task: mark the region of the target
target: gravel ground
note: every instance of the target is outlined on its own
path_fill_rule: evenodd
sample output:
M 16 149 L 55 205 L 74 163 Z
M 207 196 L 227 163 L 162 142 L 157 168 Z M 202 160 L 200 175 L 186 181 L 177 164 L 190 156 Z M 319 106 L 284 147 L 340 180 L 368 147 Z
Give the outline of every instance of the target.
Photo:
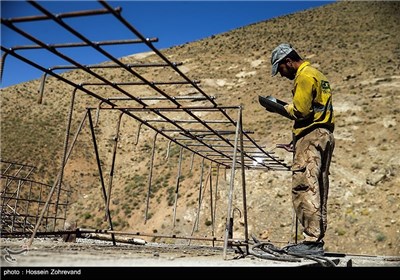
M 172 245 L 156 243 L 141 242 L 137 240 L 136 244 L 130 244 L 117 242 L 115 246 L 109 241 L 81 238 L 77 238 L 75 242 L 65 242 L 60 238 L 35 238 L 29 250 L 24 249 L 24 244 L 29 240 L 25 238 L 1 238 L 1 265 L 3 269 L 15 267 L 242 267 L 246 266 L 257 267 L 289 267 L 312 266 L 323 266 L 317 261 L 302 258 L 297 261 L 276 261 L 253 255 L 242 256 L 235 248 L 227 250 L 226 259 L 224 256 L 222 247 L 183 245 Z M 384 256 L 372 256 L 337 254 L 331 253 L 327 259 L 335 262 L 336 266 L 371 267 L 400 267 L 400 257 Z M 328 262 L 324 262 L 326 266 L 330 266 Z

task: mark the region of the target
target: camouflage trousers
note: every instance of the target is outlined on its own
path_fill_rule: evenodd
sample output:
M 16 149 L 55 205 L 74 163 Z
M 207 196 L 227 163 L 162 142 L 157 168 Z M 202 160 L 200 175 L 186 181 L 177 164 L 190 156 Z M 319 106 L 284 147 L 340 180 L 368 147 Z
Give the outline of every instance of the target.
M 292 200 L 294 209 L 297 217 L 304 229 L 303 234 L 311 241 L 319 241 L 324 237 L 327 227 L 327 203 L 329 187 L 329 170 L 332 154 L 334 149 L 335 141 L 333 133 L 324 128 L 317 128 L 296 141 L 292 169 Z

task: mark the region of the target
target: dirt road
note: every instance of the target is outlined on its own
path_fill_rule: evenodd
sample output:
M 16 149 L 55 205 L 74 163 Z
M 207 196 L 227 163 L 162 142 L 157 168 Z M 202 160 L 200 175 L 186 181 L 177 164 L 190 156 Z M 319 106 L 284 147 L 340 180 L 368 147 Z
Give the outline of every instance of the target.
M 234 247 L 228 250 L 224 259 L 223 247 L 160 244 L 147 242 L 143 245 L 120 243 L 114 244 L 110 241 L 77 238 L 73 243 L 63 241 L 59 238 L 36 238 L 29 249 L 24 249 L 24 245 L 29 240 L 26 238 L 1 238 L 1 269 L 23 267 L 62 267 L 66 268 L 93 267 L 289 267 L 312 266 L 330 266 L 329 262 L 317 262 L 313 260 L 301 258 L 295 261 L 278 261 L 267 259 L 254 255 L 244 255 Z M 400 257 L 380 256 L 370 256 L 335 254 L 331 253 L 326 259 L 338 266 L 351 266 L 400 267 Z

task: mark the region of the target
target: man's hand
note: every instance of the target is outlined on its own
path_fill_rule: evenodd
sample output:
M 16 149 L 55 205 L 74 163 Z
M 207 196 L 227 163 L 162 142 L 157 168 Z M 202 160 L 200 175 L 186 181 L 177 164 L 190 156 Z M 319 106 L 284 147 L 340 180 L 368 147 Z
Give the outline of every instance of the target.
M 266 108 L 266 110 L 270 112 L 277 113 L 289 119 L 293 119 L 292 118 L 289 114 L 285 108 L 288 104 L 285 102 L 275 98 L 276 97 L 268 96 L 259 96 L 259 102 L 262 106 Z
M 294 152 L 293 142 L 292 142 L 288 144 L 276 144 L 276 147 L 279 148 L 285 149 L 286 151 L 290 152 Z

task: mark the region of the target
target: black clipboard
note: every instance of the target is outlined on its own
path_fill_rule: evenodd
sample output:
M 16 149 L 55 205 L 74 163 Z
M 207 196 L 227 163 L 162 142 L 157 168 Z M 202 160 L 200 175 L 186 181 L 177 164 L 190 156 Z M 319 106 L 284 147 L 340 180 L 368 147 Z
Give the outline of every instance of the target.
M 259 103 L 269 111 L 272 112 L 277 113 L 289 119 L 293 119 L 291 117 L 285 109 L 284 106 L 289 104 L 281 100 L 275 98 L 271 96 L 259 96 Z

